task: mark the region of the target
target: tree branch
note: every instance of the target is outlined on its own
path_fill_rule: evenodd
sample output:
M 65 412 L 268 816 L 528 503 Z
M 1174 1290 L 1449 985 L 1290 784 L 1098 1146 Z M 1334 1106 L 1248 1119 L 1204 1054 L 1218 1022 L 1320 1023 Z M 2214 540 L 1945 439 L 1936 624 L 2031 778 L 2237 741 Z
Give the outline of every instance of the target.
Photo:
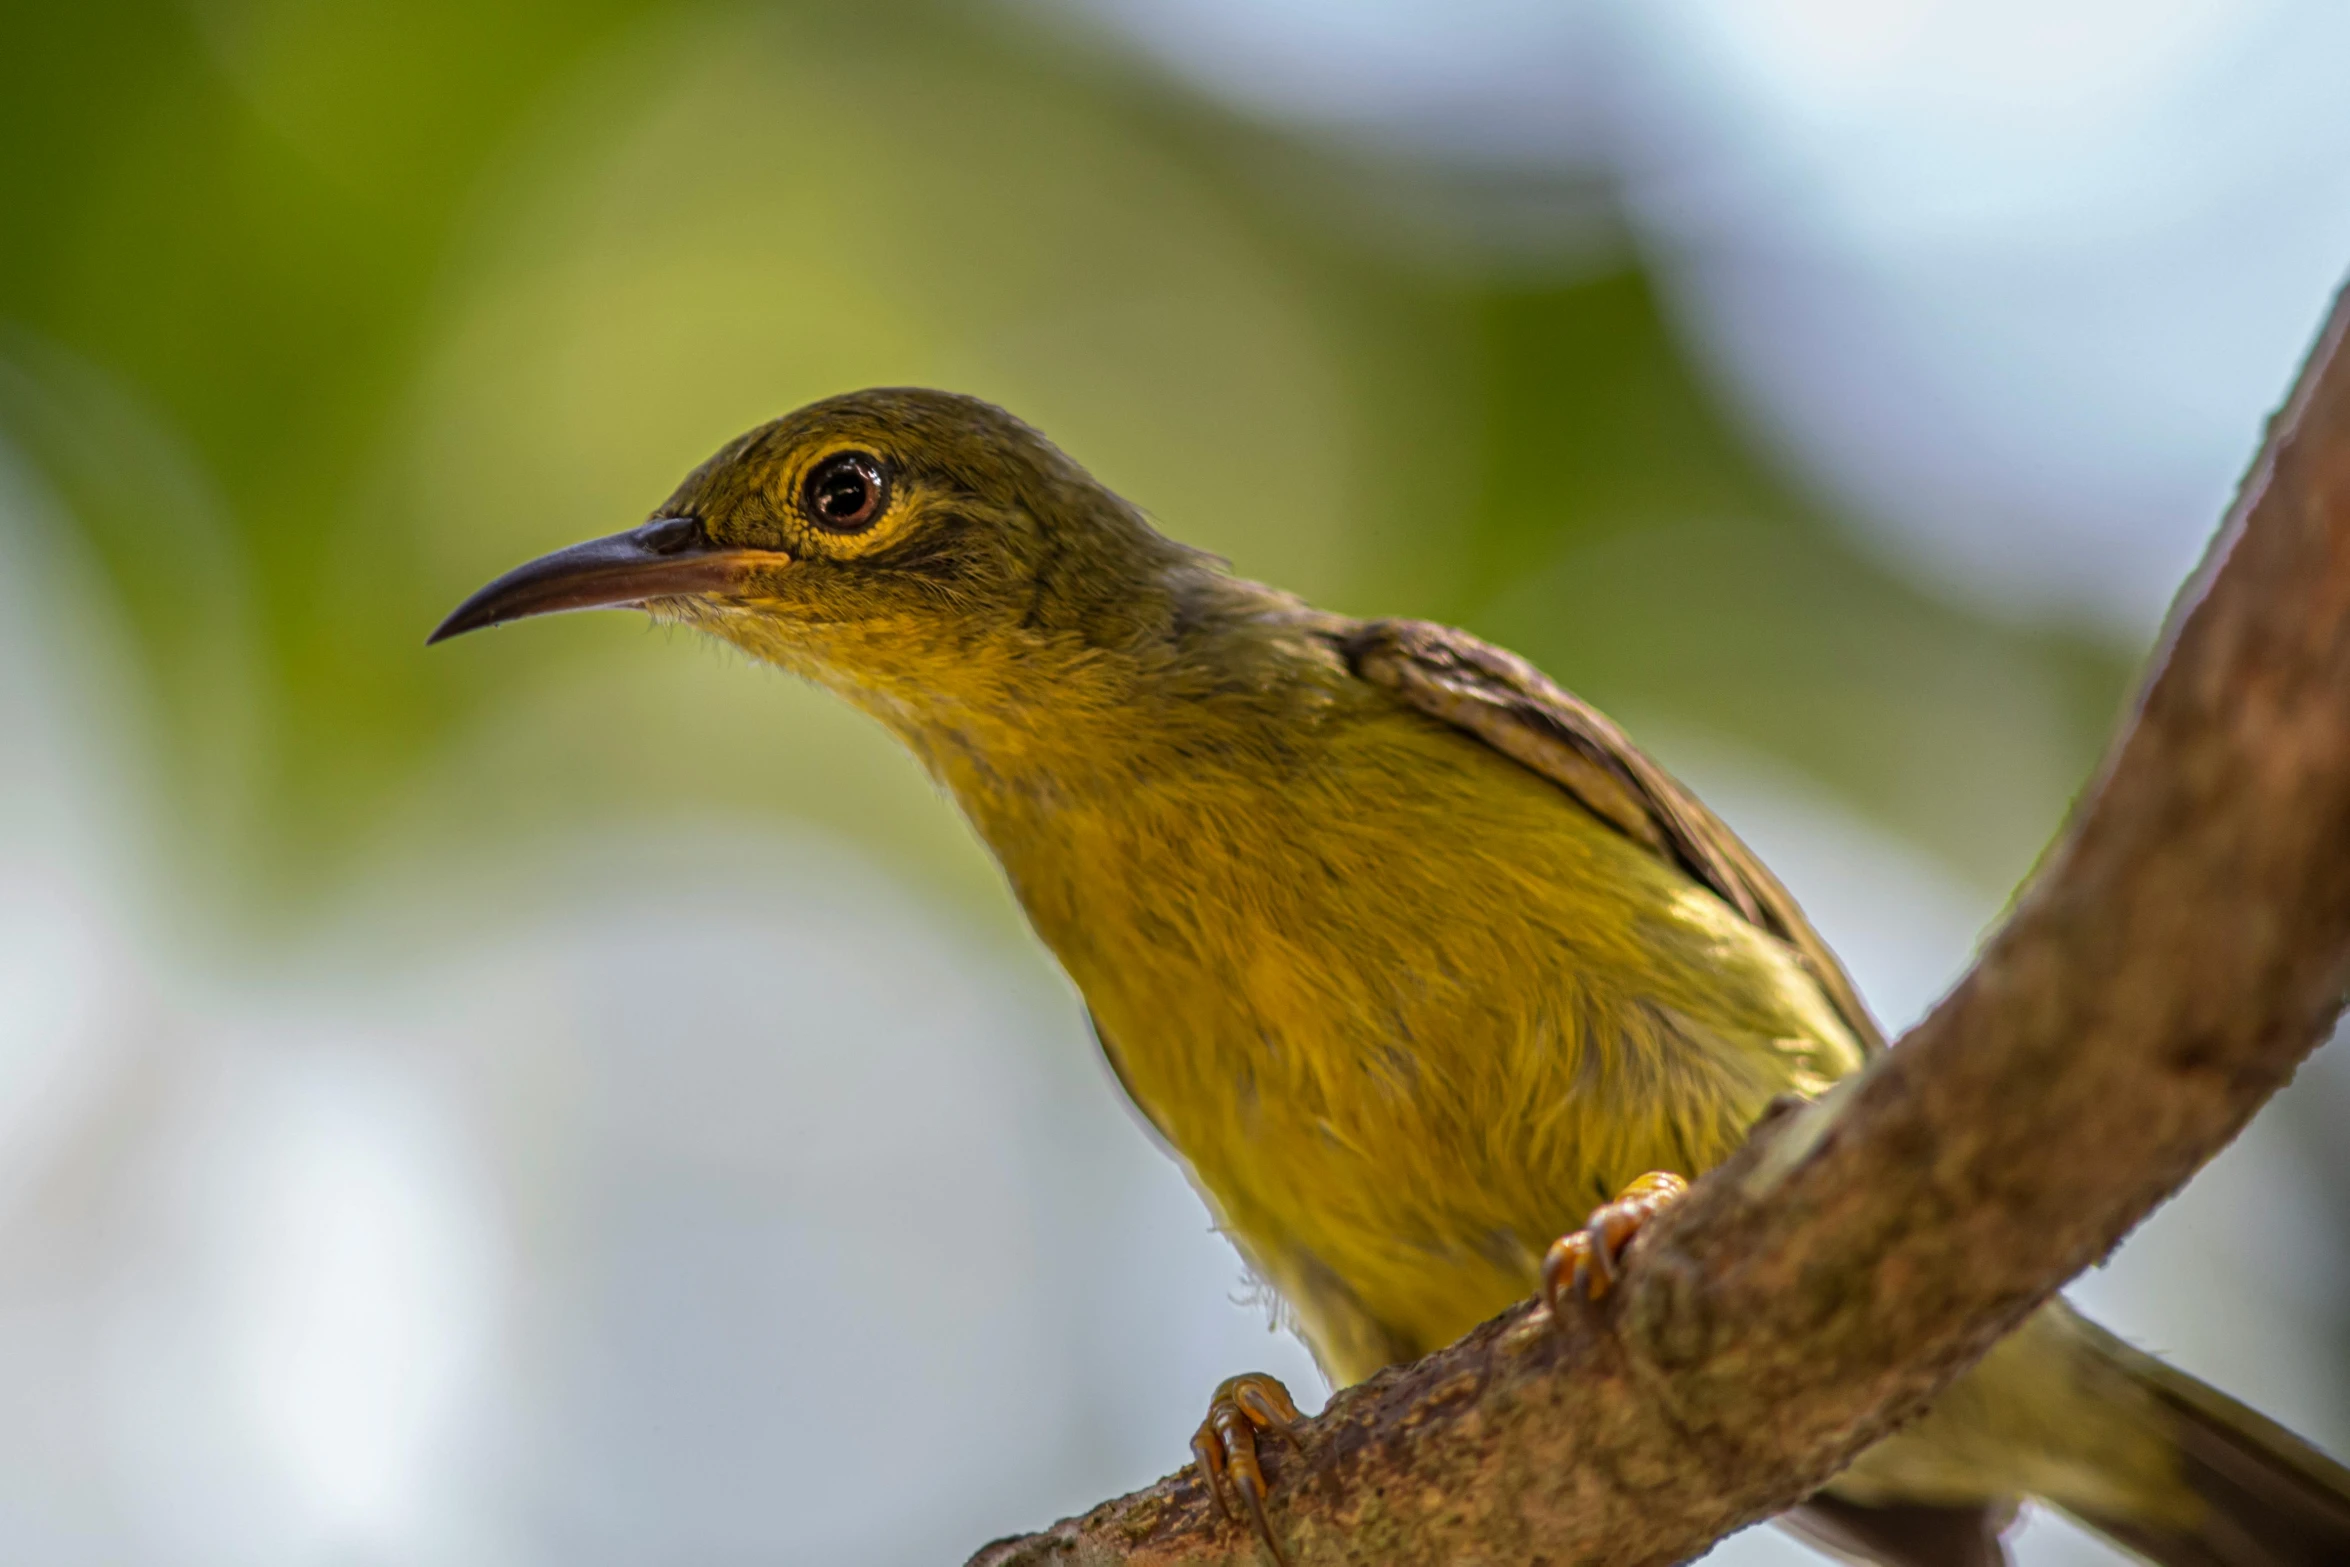
M 2085 804 L 1971 972 L 1896 1049 L 1821 1103 L 1774 1119 L 1640 1242 L 1606 1316 L 1581 1313 L 1563 1335 L 1533 1306 L 1515 1308 L 1448 1349 L 1334 1396 L 1302 1457 L 1275 1450 L 1276 1526 L 1294 1563 L 1539 1560 L 1624 1567 L 1684 1561 L 1727 1532 L 1791 1506 L 1925 1403 L 2067 1279 L 2101 1256 L 2233 1137 L 2334 1025 L 2350 975 L 2350 354 L 2341 353 L 2350 300 L 2344 292 L 2201 570 L 2181 596 L 2156 674 Z M 972 1565 L 1260 1562 L 1250 1535 L 1220 1520 L 1188 1470 L 1046 1532 L 984 1548 Z

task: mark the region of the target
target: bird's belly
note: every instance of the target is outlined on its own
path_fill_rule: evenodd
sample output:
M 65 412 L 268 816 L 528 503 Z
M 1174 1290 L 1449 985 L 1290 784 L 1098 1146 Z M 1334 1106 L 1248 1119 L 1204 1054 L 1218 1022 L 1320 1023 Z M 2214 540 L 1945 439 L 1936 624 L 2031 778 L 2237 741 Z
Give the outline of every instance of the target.
M 1730 1050 L 1652 999 L 1622 994 L 1603 975 L 1547 974 L 1547 1004 L 1532 1004 L 1523 980 L 1497 1005 L 1466 988 L 1395 983 L 1395 975 L 1321 973 L 1313 956 L 1269 939 L 1251 962 L 1161 987 L 1138 1006 L 1100 1005 L 1103 1041 L 1136 1103 L 1160 1127 L 1251 1266 L 1284 1298 L 1330 1374 L 1345 1382 L 1444 1344 L 1531 1291 L 1544 1247 L 1631 1180 L 1655 1168 L 1695 1174 L 1724 1156 L 1771 1095 L 1793 1085 L 1778 1056 Z
M 1679 872 L 1514 769 L 1474 776 L 1469 793 L 1434 791 L 1407 769 L 1381 766 L 1384 796 L 1351 773 L 1343 799 L 1317 797 L 1304 785 L 1119 800 L 1115 809 L 1068 813 L 1023 841 L 1051 851 L 1004 855 L 1024 905 L 1087 999 L 1113 1064 L 1143 1113 L 1163 1132 L 1249 1262 L 1293 1307 L 1325 1367 L 1343 1381 L 1442 1344 L 1529 1291 L 1544 1247 L 1626 1183 L 1653 1169 L 1694 1175 L 1726 1155 L 1774 1093 L 1815 1091 L 1858 1063 L 1858 1050 L 1791 955 Z

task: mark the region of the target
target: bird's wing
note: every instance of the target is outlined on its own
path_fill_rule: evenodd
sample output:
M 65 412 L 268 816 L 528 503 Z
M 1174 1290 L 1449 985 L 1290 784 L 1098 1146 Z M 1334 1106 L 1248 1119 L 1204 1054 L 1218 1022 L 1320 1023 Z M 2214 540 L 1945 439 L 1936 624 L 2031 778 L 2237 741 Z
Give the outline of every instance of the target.
M 1868 1054 L 1883 1048 L 1883 1036 L 1838 960 L 1782 885 L 1741 841 L 1690 792 L 1636 748 L 1610 720 L 1518 657 L 1455 629 L 1420 621 L 1386 620 L 1358 624 L 1340 640 L 1343 653 L 1359 678 L 1392 690 L 1417 709 L 1467 732 L 1557 785 L 1603 821 L 1691 875 L 1753 924 L 1792 948 Z

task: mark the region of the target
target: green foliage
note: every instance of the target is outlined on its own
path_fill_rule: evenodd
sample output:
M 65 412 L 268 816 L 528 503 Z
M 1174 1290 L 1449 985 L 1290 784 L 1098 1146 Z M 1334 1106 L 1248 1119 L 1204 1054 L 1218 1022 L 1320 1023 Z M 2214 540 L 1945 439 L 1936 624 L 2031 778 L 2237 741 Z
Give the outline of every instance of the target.
M 2126 671 L 2110 651 L 1992 623 L 1922 595 L 1861 551 L 1722 414 L 1632 259 L 1568 255 L 1490 275 L 1469 254 L 1441 267 L 1366 221 L 1326 222 L 1362 166 L 1174 98 L 999 11 L 905 4 L 744 8 L 628 0 L 303 4 L 295 0 L 110 0 L 39 8 L 18 0 L 0 26 L 0 433 L 47 483 L 117 599 L 156 717 L 159 791 L 210 902 L 282 918 L 370 862 L 608 814 L 793 812 L 1000 910 L 987 868 L 882 738 L 823 704 L 680 642 L 648 658 L 637 628 L 607 616 L 425 655 L 420 636 L 464 590 L 537 549 L 634 522 L 718 439 L 805 399 L 862 383 L 930 381 L 1006 401 L 1182 536 L 1340 608 L 1453 617 L 1518 647 L 1606 705 L 1715 732 L 1791 763 L 1994 887 L 2022 867 L 2089 763 Z

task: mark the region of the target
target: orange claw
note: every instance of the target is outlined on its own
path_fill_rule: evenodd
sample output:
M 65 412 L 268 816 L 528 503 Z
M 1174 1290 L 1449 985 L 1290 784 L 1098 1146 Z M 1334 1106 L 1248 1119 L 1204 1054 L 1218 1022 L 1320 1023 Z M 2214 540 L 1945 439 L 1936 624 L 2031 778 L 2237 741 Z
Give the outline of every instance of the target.
M 1287 1559 L 1271 1530 L 1264 1507 L 1267 1485 L 1258 1459 L 1257 1431 L 1275 1432 L 1301 1452 L 1306 1445 L 1301 1416 L 1283 1384 L 1269 1375 L 1250 1373 L 1229 1378 L 1215 1389 L 1208 1414 L 1190 1443 L 1202 1478 L 1222 1518 L 1237 1522 L 1235 1510 L 1224 1495 L 1227 1483 L 1245 1504 L 1256 1533 L 1278 1563 L 1286 1567 Z
M 1582 1230 L 1563 1236 L 1550 1246 L 1541 1266 L 1540 1296 L 1556 1320 L 1561 1320 L 1560 1297 L 1570 1289 L 1593 1303 L 1603 1298 L 1617 1280 L 1619 1259 L 1627 1246 L 1654 1216 L 1686 1193 L 1689 1184 L 1681 1175 L 1653 1171 L 1630 1184 L 1611 1202 L 1594 1211 Z

